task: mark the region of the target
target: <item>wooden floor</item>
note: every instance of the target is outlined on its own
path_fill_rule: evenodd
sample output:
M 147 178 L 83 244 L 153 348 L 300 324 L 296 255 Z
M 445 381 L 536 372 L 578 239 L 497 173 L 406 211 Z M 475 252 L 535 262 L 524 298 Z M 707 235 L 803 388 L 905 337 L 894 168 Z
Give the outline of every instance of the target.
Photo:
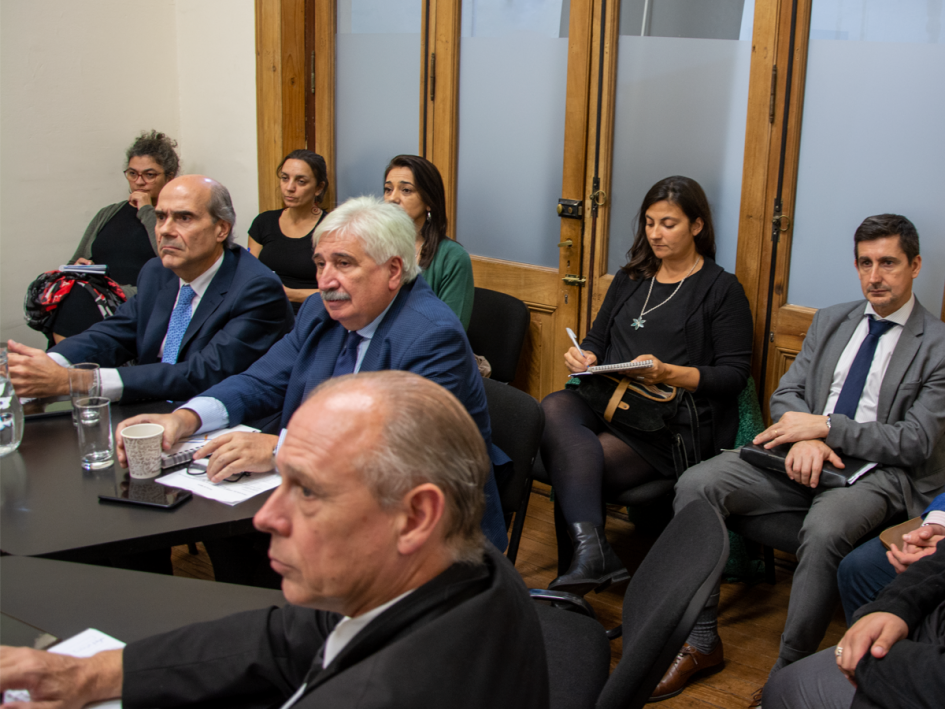
M 740 583 L 722 584 L 720 609 L 720 629 L 726 660 L 723 671 L 694 680 L 682 694 L 659 704 L 659 709 L 696 709 L 746 707 L 754 691 L 762 686 L 777 656 L 780 634 L 784 624 L 790 592 L 793 567 L 790 557 L 778 555 L 777 583 L 773 586 L 763 583 L 752 586 Z M 529 587 L 546 587 L 556 574 L 557 558 L 552 507 L 546 487 L 536 484 L 530 503 L 516 566 Z M 655 540 L 655 533 L 636 528 L 620 510 L 612 510 L 607 525 L 609 540 L 632 572 Z M 176 547 L 173 554 L 175 575 L 206 579 L 213 579 L 212 566 L 202 545 L 198 545 L 198 555 L 190 555 L 186 546 Z M 603 624 L 609 628 L 620 623 L 623 588 L 586 596 Z M 842 612 L 838 609 L 821 647 L 829 647 L 839 640 L 845 629 Z M 612 643 L 612 667 L 620 659 L 622 650 L 621 640 Z

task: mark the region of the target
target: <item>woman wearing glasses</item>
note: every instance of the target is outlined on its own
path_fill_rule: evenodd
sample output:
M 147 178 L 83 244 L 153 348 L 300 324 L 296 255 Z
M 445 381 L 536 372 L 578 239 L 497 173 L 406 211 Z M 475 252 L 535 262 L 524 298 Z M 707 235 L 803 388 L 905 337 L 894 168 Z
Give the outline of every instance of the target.
M 146 262 L 157 255 L 154 205 L 163 186 L 178 174 L 179 158 L 175 150 L 178 143 L 163 133 L 152 130 L 139 135 L 126 152 L 126 167 L 124 173 L 129 185 L 129 199 L 102 208 L 91 221 L 69 263 L 83 265 L 104 264 L 108 266 L 108 276 L 119 284 L 128 298 L 136 293 L 138 273 Z M 75 288 L 58 306 L 52 328 L 55 342 L 81 332 L 103 318 L 91 295 L 82 288 Z

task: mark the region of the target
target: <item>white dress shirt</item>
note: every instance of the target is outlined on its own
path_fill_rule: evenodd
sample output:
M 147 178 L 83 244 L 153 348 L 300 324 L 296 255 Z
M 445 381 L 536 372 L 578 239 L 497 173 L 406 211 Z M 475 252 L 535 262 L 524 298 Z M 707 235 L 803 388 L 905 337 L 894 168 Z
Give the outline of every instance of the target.
M 179 408 L 186 408 L 195 412 L 201 418 L 201 426 L 195 433 L 202 433 L 229 427 L 229 416 L 225 406 L 221 401 L 212 397 L 199 396 L 190 400 Z M 363 338 L 359 344 L 354 373 L 359 372 L 364 358 L 374 335 L 393 303 L 393 298 L 388 305 L 371 323 L 356 331 Z M 277 444 L 274 454 L 278 451 L 279 444 Z M 280 436 L 280 444 L 284 436 Z
M 911 314 L 916 301 L 913 294 L 907 303 L 898 310 L 883 319 L 877 314 L 870 303 L 866 304 L 861 322 L 857 326 L 850 340 L 839 358 L 831 383 L 830 392 L 823 414 L 827 415 L 833 413 L 842 388 L 858 351 L 868 334 L 868 316 L 872 315 L 879 321 L 885 320 L 897 324 L 879 338 L 877 345 L 854 419 L 860 423 L 876 421 L 878 400 L 882 381 L 904 326 Z
M 214 264 L 188 284 L 196 292 L 191 304 L 191 316 L 195 313 L 211 281 L 221 267 L 224 256 L 223 253 L 214 263 Z M 123 384 L 120 373 L 120 369 L 114 368 L 102 368 L 100 372 L 102 391 L 101 395 L 108 398 L 112 401 L 119 401 L 123 392 Z M 73 364 L 64 357 L 56 353 L 50 353 L 49 356 L 61 366 L 67 367 Z M 179 278 L 178 294 L 173 306 L 176 306 L 180 296 L 180 288 L 187 283 Z M 157 354 L 159 362 L 163 354 L 164 344 L 166 340 L 166 333 Z
M 386 610 L 410 594 L 411 590 L 357 617 L 351 617 L 345 616 L 335 627 L 326 639 L 323 654 L 322 667 L 326 668 L 331 662 L 356 636 L 362 630 L 374 619 Z

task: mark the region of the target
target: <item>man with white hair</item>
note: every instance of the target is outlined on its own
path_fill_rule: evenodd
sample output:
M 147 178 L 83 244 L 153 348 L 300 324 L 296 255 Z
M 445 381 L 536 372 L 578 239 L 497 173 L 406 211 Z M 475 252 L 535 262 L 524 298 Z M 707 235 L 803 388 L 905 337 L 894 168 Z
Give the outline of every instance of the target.
M 155 206 L 158 257 L 146 263 L 139 274 L 137 295 L 117 309 L 114 315 L 65 340 L 46 352 L 9 341 L 10 378 L 18 395 L 34 397 L 69 395 L 68 365 L 89 362 L 100 364 L 104 396 L 123 402 L 147 399 L 185 400 L 251 365 L 291 328 L 294 318 L 278 277 L 234 243 L 235 211 L 226 187 L 202 175 L 185 175 L 166 183 Z
M 269 555 L 289 605 L 238 614 L 212 622 L 193 625 L 82 660 L 28 649 L 3 648 L 0 658 L 0 689 L 28 689 L 34 702 L 46 700 L 70 706 L 120 696 L 124 708 L 180 705 L 316 707 L 520 707 L 537 709 L 548 706 L 548 676 L 540 623 L 525 587 L 512 565 L 484 539 L 478 525 L 483 509 L 482 489 L 491 465 L 480 432 L 462 404 L 443 387 L 407 372 L 379 372 L 333 379 L 319 386 L 291 419 L 276 459 L 283 481 L 254 519 L 256 527 L 272 535 Z
M 171 414 L 135 416 L 118 427 L 151 421 L 165 426 L 164 448 L 190 435 L 280 414 L 282 430 L 308 393 L 325 380 L 345 374 L 392 369 L 410 371 L 443 385 L 462 402 L 478 425 L 494 465 L 508 462 L 507 456 L 493 446 L 484 387 L 461 323 L 419 275 L 416 257 L 414 224 L 401 208 L 367 196 L 349 200 L 328 214 L 312 234 L 320 295 L 308 298 L 299 313 L 295 328 L 249 369 L 216 385 Z M 218 437 L 195 454 L 198 458 L 210 456 L 207 473 L 211 480 L 220 481 L 236 473 L 271 470 L 280 435 L 236 433 Z M 483 528 L 488 539 L 503 551 L 508 541 L 495 479 L 491 474 L 484 485 L 487 499 Z M 119 461 L 125 464 L 121 436 L 117 436 Z M 246 582 L 227 576 L 226 581 Z

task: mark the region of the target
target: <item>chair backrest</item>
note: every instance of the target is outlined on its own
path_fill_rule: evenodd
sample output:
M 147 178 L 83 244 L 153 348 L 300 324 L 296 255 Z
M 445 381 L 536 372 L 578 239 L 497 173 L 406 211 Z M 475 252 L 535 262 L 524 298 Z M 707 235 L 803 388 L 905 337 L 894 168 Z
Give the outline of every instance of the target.
M 544 423 L 543 410 L 537 401 L 528 394 L 509 385 L 487 379 L 483 379 L 490 417 L 493 443 L 505 452 L 512 460 L 511 473 L 497 479 L 504 514 L 508 523 L 512 513 L 518 510 L 541 440 Z
M 628 585 L 623 604 L 623 656 L 601 692 L 597 707 L 603 709 L 619 707 L 623 709 L 643 707 L 685 641 L 720 576 L 728 551 L 728 534 L 722 520 L 707 502 L 696 500 L 679 511 L 650 550 Z
M 514 379 L 523 343 L 528 330 L 530 318 L 527 306 L 520 300 L 508 294 L 476 287 L 474 295 L 474 303 L 467 335 L 474 354 L 485 356 L 492 368 L 492 378 L 501 382 L 510 382 Z

